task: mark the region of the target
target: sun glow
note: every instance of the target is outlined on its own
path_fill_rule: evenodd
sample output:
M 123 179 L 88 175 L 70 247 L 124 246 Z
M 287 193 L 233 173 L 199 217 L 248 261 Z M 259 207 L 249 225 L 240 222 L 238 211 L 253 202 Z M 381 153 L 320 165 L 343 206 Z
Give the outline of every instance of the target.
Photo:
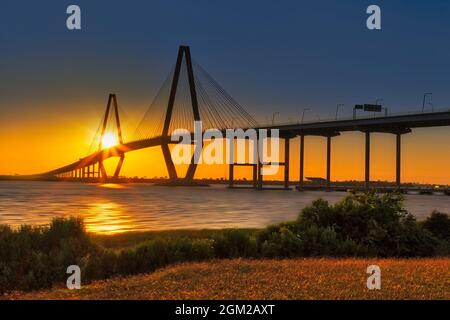
M 109 133 L 105 133 L 102 139 L 102 147 L 105 148 L 109 148 L 114 146 L 118 144 L 118 140 L 116 136 L 116 135 Z

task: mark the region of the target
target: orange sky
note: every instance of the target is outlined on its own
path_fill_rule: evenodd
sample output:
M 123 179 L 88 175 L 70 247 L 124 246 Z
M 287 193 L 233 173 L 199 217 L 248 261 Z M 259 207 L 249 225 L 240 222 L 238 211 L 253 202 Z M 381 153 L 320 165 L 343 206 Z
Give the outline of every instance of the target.
M 2 150 L 0 166 L 0 174 L 29 174 L 43 172 L 73 162 L 86 154 L 98 124 L 97 111 L 90 115 L 81 115 L 61 118 L 57 115 L 44 119 L 35 118 L 17 122 L 3 122 L 0 134 L 0 149 Z M 450 184 L 450 170 L 447 169 L 450 162 L 450 128 L 414 129 L 412 134 L 403 135 L 402 166 L 402 181 L 443 184 Z M 364 135 L 360 133 L 345 133 L 332 139 L 332 180 L 356 179 L 361 181 L 364 177 Z M 372 134 L 371 180 L 395 180 L 395 136 L 387 134 Z M 150 177 L 167 175 L 160 147 L 127 153 L 121 174 L 128 176 L 143 176 Z M 305 176 L 325 177 L 326 153 L 326 139 L 319 137 L 306 137 L 305 158 Z M 227 177 L 227 166 L 215 166 L 199 165 L 196 177 Z M 297 137 L 291 141 L 291 161 L 290 180 L 298 180 L 298 148 L 299 142 Z M 236 177 L 251 177 L 250 168 L 238 168 L 235 173 Z M 116 159 L 109 159 L 106 168 L 112 173 Z M 282 168 L 279 173 L 275 178 L 282 178 Z M 127 127 L 124 130 L 125 140 L 127 135 Z

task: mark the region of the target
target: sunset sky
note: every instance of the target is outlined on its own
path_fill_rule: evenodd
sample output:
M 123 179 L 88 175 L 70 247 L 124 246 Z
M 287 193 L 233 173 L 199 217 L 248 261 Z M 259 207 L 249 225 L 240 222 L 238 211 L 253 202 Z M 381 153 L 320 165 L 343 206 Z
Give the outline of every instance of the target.
M 274 112 L 278 112 L 277 121 L 298 121 L 303 108 L 311 108 L 305 115 L 305 121 L 334 118 L 337 104 L 346 104 L 339 112 L 339 117 L 350 117 L 354 104 L 373 103 L 378 99 L 393 113 L 421 112 L 423 92 L 432 92 L 428 99 L 435 109 L 450 110 L 450 1 L 376 1 L 382 11 L 382 31 L 369 31 L 366 27 L 366 9 L 373 1 L 260 1 L 132 1 L 40 1 L 2 0 L 0 6 L 0 174 L 29 174 L 47 171 L 74 161 L 86 155 L 104 111 L 109 92 L 116 93 L 121 107 L 128 114 L 123 119 L 125 140 L 132 135 L 161 84 L 174 64 L 179 44 L 190 45 L 193 57 L 238 101 L 261 123 L 269 122 Z M 450 128 L 418 129 L 403 137 L 402 181 L 450 184 Z M 364 179 L 364 137 L 362 133 L 346 133 L 333 139 L 332 160 L 332 180 Z M 395 136 L 386 134 L 373 134 L 371 180 L 395 180 Z M 167 176 L 160 147 L 127 153 L 122 174 L 129 176 Z M 326 140 L 319 137 L 306 137 L 305 176 L 325 176 Z M 82 11 L 82 31 L 69 31 L 66 27 L 66 9 L 69 4 L 78 4 Z M 228 168 L 200 166 L 197 177 L 226 177 Z M 292 161 L 291 180 L 298 179 L 298 139 L 293 139 L 291 153 Z M 245 173 L 239 169 L 238 176 Z

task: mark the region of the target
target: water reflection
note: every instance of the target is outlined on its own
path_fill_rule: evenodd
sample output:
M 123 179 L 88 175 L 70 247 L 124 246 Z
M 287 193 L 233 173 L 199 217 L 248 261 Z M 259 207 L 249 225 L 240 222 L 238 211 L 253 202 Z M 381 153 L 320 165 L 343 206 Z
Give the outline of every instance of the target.
M 104 184 L 100 184 L 99 187 L 105 188 L 116 189 L 122 189 L 126 188 L 126 185 L 122 184 L 110 183 L 102 183 Z
M 136 224 L 132 216 L 126 213 L 122 206 L 113 202 L 100 202 L 98 203 L 94 203 L 88 208 L 87 213 L 83 215 L 87 231 L 90 232 L 102 234 L 112 234 L 134 230 L 136 228 Z
M 132 231 L 182 229 L 225 228 L 239 227 L 246 228 L 258 228 L 271 224 L 296 219 L 301 209 L 320 197 L 334 203 L 343 198 L 346 194 L 342 192 L 318 192 L 312 191 L 300 192 L 260 192 L 253 190 L 238 190 L 228 189 L 222 185 L 212 186 L 208 188 L 156 187 L 149 184 L 89 184 L 64 182 L 0 181 L 0 224 L 8 224 L 15 227 L 25 224 L 41 225 L 47 224 L 55 217 L 80 216 L 84 218 L 88 232 L 113 233 Z M 420 220 L 429 215 L 433 209 L 447 213 L 450 207 L 450 197 L 442 195 L 406 195 L 406 208 Z

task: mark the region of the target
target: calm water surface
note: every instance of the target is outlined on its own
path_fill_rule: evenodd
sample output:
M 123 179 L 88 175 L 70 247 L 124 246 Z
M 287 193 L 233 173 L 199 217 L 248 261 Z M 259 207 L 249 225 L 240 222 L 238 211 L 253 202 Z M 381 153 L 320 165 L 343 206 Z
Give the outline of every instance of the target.
M 79 216 L 84 217 L 88 231 L 100 233 L 114 233 L 118 232 L 151 230 L 216 228 L 231 227 L 262 227 L 272 223 L 295 219 L 301 209 L 321 196 L 332 203 L 339 201 L 346 194 L 339 192 L 330 193 L 314 191 L 300 193 L 293 191 L 264 191 L 229 189 L 221 185 L 216 186 L 191 188 L 185 187 L 159 187 L 148 184 L 89 184 L 61 182 L 0 181 L 0 224 L 9 224 L 15 226 L 23 224 L 32 224 L 39 225 L 48 223 L 55 216 Z M 406 208 L 420 219 L 428 216 L 433 209 L 450 212 L 450 197 L 442 195 L 406 195 Z

